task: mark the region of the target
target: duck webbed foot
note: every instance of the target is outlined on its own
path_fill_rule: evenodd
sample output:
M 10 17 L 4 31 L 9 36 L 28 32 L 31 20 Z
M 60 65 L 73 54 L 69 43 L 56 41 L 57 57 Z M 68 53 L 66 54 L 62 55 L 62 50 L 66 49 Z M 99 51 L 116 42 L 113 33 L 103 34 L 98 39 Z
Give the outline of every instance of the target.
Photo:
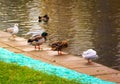
M 62 51 L 58 51 L 58 55 L 62 55 L 63 54 Z
M 87 63 L 85 64 L 90 65 L 94 64 L 93 63 L 92 60 L 88 59 L 87 58 Z
M 35 46 L 35 50 L 42 50 L 40 46 Z

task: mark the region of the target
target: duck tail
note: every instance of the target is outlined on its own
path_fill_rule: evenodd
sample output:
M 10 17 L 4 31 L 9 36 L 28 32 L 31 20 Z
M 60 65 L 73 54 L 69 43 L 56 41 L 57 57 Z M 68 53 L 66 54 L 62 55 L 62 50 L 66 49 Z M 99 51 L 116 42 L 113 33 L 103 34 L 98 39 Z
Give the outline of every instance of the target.
M 65 47 L 68 47 L 68 41 L 62 41 L 62 45 Z
M 2 30 L 5 32 L 7 32 L 7 29 Z
M 32 39 L 28 39 L 27 42 L 30 43 L 34 41 Z

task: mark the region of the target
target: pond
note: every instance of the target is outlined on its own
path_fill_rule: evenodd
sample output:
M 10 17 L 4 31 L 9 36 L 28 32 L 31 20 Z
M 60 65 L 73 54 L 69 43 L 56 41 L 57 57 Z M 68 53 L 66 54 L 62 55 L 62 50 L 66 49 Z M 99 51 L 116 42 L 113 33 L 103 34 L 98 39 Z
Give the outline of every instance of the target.
M 48 44 L 54 41 L 59 40 L 68 40 L 69 42 L 69 47 L 64 51 L 77 56 L 79 56 L 85 50 L 92 48 L 96 50 L 99 56 L 99 59 L 95 61 L 97 62 L 110 67 L 116 69 L 120 70 L 120 19 L 120 4 L 119 6 L 120 1 L 118 0 L 0 0 L 0 30 L 13 26 L 14 22 L 19 24 L 20 31 L 18 35 L 19 36 L 26 38 L 24 35 L 25 34 L 31 29 L 42 29 L 48 32 L 49 34 L 47 41 Z M 42 16 L 46 14 L 48 14 L 50 18 L 48 23 L 47 24 L 38 22 L 38 16 Z

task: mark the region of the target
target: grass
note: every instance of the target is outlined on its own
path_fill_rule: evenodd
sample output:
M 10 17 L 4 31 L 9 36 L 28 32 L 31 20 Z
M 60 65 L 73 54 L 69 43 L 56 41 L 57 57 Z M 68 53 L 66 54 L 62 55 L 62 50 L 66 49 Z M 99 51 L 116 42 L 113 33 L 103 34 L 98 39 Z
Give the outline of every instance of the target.
M 45 73 L 38 71 L 36 71 L 25 66 L 22 67 L 16 64 L 9 63 L 5 63 L 0 61 L 0 84 L 80 84 L 82 83 L 77 83 L 77 82 L 73 80 L 69 80 L 55 76 L 56 75 L 49 75 Z

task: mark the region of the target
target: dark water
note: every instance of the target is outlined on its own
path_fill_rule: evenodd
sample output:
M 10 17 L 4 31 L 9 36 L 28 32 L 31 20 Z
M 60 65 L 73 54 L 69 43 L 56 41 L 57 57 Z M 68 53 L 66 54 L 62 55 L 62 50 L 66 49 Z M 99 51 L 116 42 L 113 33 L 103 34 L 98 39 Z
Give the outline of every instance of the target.
M 11 26 L 15 23 L 19 23 L 20 33 L 19 31 L 19 36 L 24 37 L 23 33 L 24 34 L 30 30 L 28 29 L 33 29 L 40 28 L 46 30 L 49 34 L 47 42 L 48 44 L 56 40 L 69 40 L 69 47 L 64 51 L 78 56 L 85 50 L 91 48 L 95 49 L 98 52 L 99 58 L 96 62 L 103 64 L 112 68 L 114 68 L 120 70 L 120 19 L 120 1 L 118 0 L 0 0 L 0 29 L 3 30 L 3 29 Z M 39 23 L 38 20 L 38 16 L 41 15 L 45 15 L 43 14 L 48 14 L 50 18 L 48 24 Z

